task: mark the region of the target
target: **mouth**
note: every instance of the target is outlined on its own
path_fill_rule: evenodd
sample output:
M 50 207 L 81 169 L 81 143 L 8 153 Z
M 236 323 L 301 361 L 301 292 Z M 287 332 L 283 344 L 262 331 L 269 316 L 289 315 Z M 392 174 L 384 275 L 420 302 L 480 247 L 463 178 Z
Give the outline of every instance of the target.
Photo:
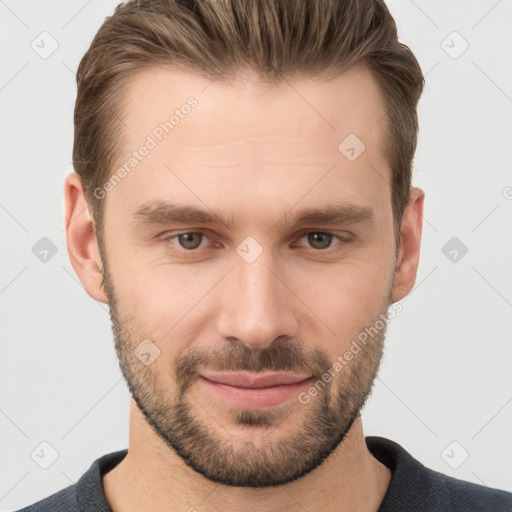
M 258 409 L 276 406 L 296 397 L 301 390 L 309 385 L 313 379 L 312 375 L 283 372 L 216 372 L 202 371 L 199 380 L 204 388 L 216 397 L 229 404 L 238 408 L 248 409 Z

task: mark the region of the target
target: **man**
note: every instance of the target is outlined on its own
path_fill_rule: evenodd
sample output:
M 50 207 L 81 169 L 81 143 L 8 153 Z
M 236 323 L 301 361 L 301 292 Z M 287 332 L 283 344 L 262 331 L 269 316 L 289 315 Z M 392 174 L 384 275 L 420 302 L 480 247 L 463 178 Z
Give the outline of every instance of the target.
M 512 494 L 452 479 L 424 467 L 396 443 L 379 437 L 364 438 L 360 413 L 379 369 L 388 318 L 414 286 L 419 259 L 424 192 L 411 186 L 411 169 L 417 138 L 417 105 L 424 83 L 420 67 L 409 49 L 398 42 L 395 24 L 384 2 L 371 0 L 143 0 L 120 5 L 102 26 L 79 66 L 75 124 L 74 167 L 65 184 L 67 240 L 71 262 L 90 296 L 109 305 L 120 365 L 132 395 L 129 448 L 97 459 L 78 483 L 24 510 L 101 511 L 223 511 L 227 510 L 290 511 L 505 511 L 512 507 Z

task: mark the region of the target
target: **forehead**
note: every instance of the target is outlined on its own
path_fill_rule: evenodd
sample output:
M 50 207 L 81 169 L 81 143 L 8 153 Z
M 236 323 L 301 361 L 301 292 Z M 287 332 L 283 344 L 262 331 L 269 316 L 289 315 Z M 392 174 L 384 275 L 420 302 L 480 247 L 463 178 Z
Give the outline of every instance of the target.
M 109 196 L 109 202 L 124 194 L 123 203 L 134 208 L 143 203 L 188 189 L 189 202 L 195 202 L 202 197 L 225 203 L 233 194 L 249 198 L 257 205 L 259 191 L 267 200 L 288 198 L 288 202 L 295 203 L 306 189 L 310 189 L 309 198 L 313 201 L 327 194 L 355 200 L 376 201 L 379 195 L 389 202 L 389 194 L 382 193 L 389 184 L 390 171 L 384 155 L 385 105 L 381 90 L 368 69 L 358 66 L 331 80 L 307 77 L 288 79 L 276 85 L 264 84 L 249 76 L 229 81 L 211 80 L 198 75 L 170 68 L 156 67 L 139 72 L 127 85 L 120 114 L 125 126 L 120 154 L 113 171 L 128 163 L 131 157 L 133 165 L 128 174 Z M 133 162 L 133 155 L 143 146 L 152 146 L 142 157 Z
M 280 135 L 284 138 L 291 135 L 316 135 L 325 139 L 327 143 L 340 139 L 348 133 L 354 133 L 369 143 L 378 137 L 385 122 L 375 126 L 385 114 L 385 106 L 380 88 L 369 70 L 359 65 L 332 79 L 301 77 L 286 79 L 276 85 L 261 82 L 252 74 L 242 74 L 238 79 L 228 81 L 214 80 L 187 72 L 161 67 L 153 67 L 138 73 L 129 81 L 120 114 L 128 127 L 128 141 L 135 145 L 138 141 L 132 137 L 145 133 L 150 133 L 158 123 L 166 120 L 191 97 L 197 99 L 197 105 L 189 122 L 176 125 L 173 135 L 179 134 L 200 146 L 251 136 Z

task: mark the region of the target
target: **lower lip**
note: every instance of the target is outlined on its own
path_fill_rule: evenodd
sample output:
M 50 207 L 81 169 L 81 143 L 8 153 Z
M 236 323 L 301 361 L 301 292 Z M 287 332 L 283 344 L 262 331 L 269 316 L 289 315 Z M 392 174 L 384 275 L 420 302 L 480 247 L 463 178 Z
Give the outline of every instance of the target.
M 307 379 L 303 381 L 291 384 L 287 384 L 258 388 L 245 388 L 232 386 L 212 381 L 201 376 L 199 380 L 207 389 L 218 397 L 234 406 L 245 409 L 255 409 L 266 408 L 276 406 L 292 398 L 296 398 L 302 389 L 308 386 L 312 379 Z

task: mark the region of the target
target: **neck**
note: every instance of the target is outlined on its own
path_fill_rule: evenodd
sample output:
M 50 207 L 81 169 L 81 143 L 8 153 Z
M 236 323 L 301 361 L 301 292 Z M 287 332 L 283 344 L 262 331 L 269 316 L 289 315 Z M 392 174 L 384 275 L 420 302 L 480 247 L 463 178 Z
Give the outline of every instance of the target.
M 260 489 L 225 486 L 208 480 L 185 464 L 182 459 L 161 440 L 146 421 L 139 409 L 132 400 L 130 414 L 130 429 L 128 453 L 121 463 L 103 477 L 104 492 L 113 512 L 137 512 L 149 510 L 157 512 L 171 512 L 177 510 L 223 512 L 243 510 L 257 510 L 262 512 L 329 511 L 377 511 L 389 485 L 391 474 L 389 470 L 372 456 L 366 446 L 360 416 L 356 419 L 344 440 L 324 463 L 300 479 L 280 486 Z

